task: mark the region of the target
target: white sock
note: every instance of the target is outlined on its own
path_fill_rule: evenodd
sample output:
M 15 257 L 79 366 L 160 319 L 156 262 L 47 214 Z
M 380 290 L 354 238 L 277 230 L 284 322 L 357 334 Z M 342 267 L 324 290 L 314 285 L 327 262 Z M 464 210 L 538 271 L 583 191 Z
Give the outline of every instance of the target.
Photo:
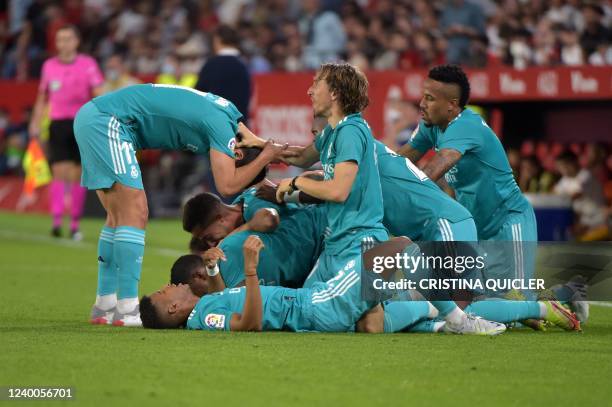
M 434 332 L 440 332 L 441 330 L 444 326 L 446 322 L 444 321 L 437 321 L 439 322 L 434 322 L 433 327 Z
M 111 293 L 113 294 L 103 295 L 102 296 L 96 295 L 96 297 L 95 306 L 103 310 L 103 311 L 107 311 L 116 306 L 117 304 L 117 298 L 116 293 Z
M 463 310 L 461 310 L 458 306 L 452 311 L 446 315 L 445 319 L 446 321 L 451 323 L 452 324 L 457 325 L 462 323 L 464 318 L 465 318 L 465 314 Z
M 135 298 L 129 298 L 121 299 L 117 301 L 117 311 L 122 314 L 130 313 L 131 312 L 139 305 L 139 301 L 137 297 L 133 297 Z
M 538 302 L 540 309 L 540 317 L 541 319 L 545 319 L 547 315 L 548 311 L 545 303 L 541 301 Z
M 429 302 L 428 303 L 428 318 L 432 319 L 437 317 L 439 315 L 439 311 Z

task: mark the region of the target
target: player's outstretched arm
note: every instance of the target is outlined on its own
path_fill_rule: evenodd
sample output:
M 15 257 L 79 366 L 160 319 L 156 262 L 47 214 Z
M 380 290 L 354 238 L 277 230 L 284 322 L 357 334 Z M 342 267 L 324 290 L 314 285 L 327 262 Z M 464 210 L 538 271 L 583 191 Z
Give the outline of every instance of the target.
M 269 141 L 265 143 L 262 151 L 255 160 L 244 166 L 236 168 L 234 159 L 221 152 L 214 149 L 210 149 L 210 154 L 211 166 L 216 187 L 220 194 L 224 196 L 232 195 L 243 191 L 262 170 L 264 167 L 274 160 L 279 159 L 282 151 L 286 150 L 287 146 L 278 145 Z
M 259 237 L 251 234 L 246 240 L 243 246 L 244 262 L 244 270 L 246 290 L 246 297 L 243 309 L 242 314 L 233 314 L 230 323 L 230 330 L 235 331 L 261 331 L 263 320 L 263 307 L 261 294 L 257 272 L 257 267 L 259 260 L 259 253 L 264 247 L 263 243 Z
M 411 160 L 415 164 L 421 159 L 424 154 L 424 152 L 422 152 L 415 148 L 409 143 L 405 144 L 406 145 L 401 146 L 397 152 L 399 154 Z
M 461 157 L 461 153 L 459 151 L 452 149 L 442 149 L 434 155 L 434 157 L 424 166 L 423 171 L 428 177 L 434 181 L 438 181 L 441 177 L 457 163 Z
M 311 179 L 307 177 L 297 177 L 294 182 L 297 189 L 311 196 L 325 201 L 340 202 L 344 202 L 348 197 L 359 168 L 355 162 L 351 161 L 345 161 L 335 165 L 333 178 L 329 180 L 321 181 Z M 285 194 L 293 192 L 293 188 L 291 183 L 294 179 L 284 179 L 279 184 L 277 192 L 277 201 L 282 202 Z
M 287 164 L 295 166 L 302 168 L 308 168 L 320 160 L 319 153 L 313 144 L 310 145 L 305 147 L 301 146 L 289 146 L 284 154 L 281 155 L 281 160 Z

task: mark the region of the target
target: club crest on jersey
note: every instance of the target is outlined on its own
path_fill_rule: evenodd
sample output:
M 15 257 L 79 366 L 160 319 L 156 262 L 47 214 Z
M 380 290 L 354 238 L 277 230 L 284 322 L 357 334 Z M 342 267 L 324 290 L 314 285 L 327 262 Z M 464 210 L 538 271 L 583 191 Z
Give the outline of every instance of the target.
M 132 165 L 131 168 L 130 174 L 133 179 L 136 179 L 138 177 L 139 173 L 136 167 L 137 166 Z
M 236 145 L 236 141 L 235 138 L 233 138 L 229 140 L 228 144 L 228 148 L 232 151 L 234 151 Z
M 205 318 L 205 323 L 208 327 L 216 329 L 224 329 L 225 315 L 219 314 L 207 314 Z
M 185 149 L 189 151 L 194 152 L 194 153 L 198 151 L 198 147 L 192 144 L 187 144 L 185 147 Z

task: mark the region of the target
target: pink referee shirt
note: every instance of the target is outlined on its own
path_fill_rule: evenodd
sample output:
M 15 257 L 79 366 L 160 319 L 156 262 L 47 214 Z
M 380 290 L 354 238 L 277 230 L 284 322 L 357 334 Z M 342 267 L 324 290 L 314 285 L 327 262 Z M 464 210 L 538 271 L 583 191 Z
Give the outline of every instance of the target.
M 90 100 L 92 89 L 101 85 L 104 81 L 102 74 L 97 64 L 94 59 L 86 55 L 78 54 L 74 61 L 68 64 L 63 63 L 56 57 L 46 60 L 42 68 L 42 75 L 39 87 L 39 90 L 47 93 L 49 97 L 50 109 L 50 117 L 52 120 L 73 119 L 81 106 Z

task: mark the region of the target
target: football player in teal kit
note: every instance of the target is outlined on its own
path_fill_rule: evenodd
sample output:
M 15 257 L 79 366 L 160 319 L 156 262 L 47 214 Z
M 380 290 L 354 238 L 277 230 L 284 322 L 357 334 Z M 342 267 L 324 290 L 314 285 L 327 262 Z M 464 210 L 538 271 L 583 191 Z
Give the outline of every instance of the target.
M 437 181 L 443 176 L 450 187 L 454 189 L 457 201 L 470 211 L 476 224 L 479 241 L 504 241 L 513 242 L 506 245 L 500 244 L 497 249 L 500 253 L 490 257 L 487 266 L 487 275 L 508 278 L 529 278 L 533 276 L 537 230 L 534 212 L 531 206 L 522 194 L 515 181 L 502 144 L 486 123 L 478 114 L 465 106 L 469 98 L 470 88 L 467 77 L 460 67 L 453 65 L 443 65 L 432 68 L 424 84 L 423 96 L 420 103 L 423 118 L 408 144 L 399 149 L 399 153 L 416 163 L 431 147 L 437 152 L 422 170 L 432 180 Z

